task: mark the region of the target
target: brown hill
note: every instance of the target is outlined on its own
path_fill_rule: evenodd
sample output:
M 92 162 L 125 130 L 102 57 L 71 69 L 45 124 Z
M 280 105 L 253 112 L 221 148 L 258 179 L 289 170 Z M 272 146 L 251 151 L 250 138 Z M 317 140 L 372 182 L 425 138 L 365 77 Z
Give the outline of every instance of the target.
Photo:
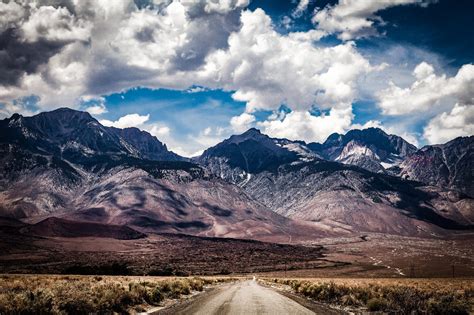
M 121 240 L 128 240 L 146 237 L 146 235 L 126 226 L 108 224 L 104 224 L 88 222 L 72 221 L 54 217 L 50 217 L 33 225 L 31 225 L 22 229 L 22 233 L 29 233 L 33 235 L 52 237 L 87 237 L 110 238 Z

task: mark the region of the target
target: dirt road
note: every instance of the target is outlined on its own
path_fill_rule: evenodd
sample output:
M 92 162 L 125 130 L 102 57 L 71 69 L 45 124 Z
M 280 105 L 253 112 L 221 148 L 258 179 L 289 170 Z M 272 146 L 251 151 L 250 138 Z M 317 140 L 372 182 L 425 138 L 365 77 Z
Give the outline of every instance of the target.
M 324 309 L 316 313 L 304 307 L 291 299 L 280 294 L 271 289 L 259 285 L 257 281 L 253 280 L 249 280 L 225 285 L 181 305 L 178 305 L 170 309 L 160 311 L 159 314 L 204 314 L 208 315 L 213 314 L 270 314 L 274 315 L 279 314 L 292 314 L 296 315 L 315 314 L 327 314 Z

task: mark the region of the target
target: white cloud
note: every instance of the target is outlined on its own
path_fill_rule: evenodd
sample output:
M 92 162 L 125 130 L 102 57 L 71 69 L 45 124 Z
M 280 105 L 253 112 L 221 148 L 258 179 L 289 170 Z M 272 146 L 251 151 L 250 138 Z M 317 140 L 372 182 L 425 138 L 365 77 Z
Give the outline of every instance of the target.
M 0 2 L 0 33 L 3 33 L 6 29 L 17 26 L 17 25 L 25 14 L 25 9 L 19 4 L 13 1 L 6 2 Z
M 97 97 L 139 86 L 158 88 L 186 89 L 191 86 L 197 86 L 235 91 L 233 96 L 236 100 L 246 102 L 248 112 L 264 109 L 274 110 L 285 104 L 295 110 L 308 110 L 316 105 L 321 108 L 348 107 L 356 95 L 355 81 L 359 76 L 373 70 L 368 62 L 357 50 L 353 42 L 331 47 L 319 47 L 312 44 L 325 34 L 316 30 L 281 35 L 274 30 L 270 17 L 261 9 L 239 12 L 247 5 L 247 1 L 176 1 L 159 3 L 159 10 L 150 5 L 140 10 L 130 0 L 115 2 L 78 2 L 74 4 L 75 16 L 64 7 L 58 8 L 39 6 L 24 24 L 26 38 L 33 41 L 42 38 L 49 40 L 73 40 L 35 72 L 23 75 L 18 86 L 0 88 L 0 101 L 7 102 L 32 94 L 40 97 L 38 104 L 40 109 L 50 109 L 61 106 L 80 107 L 79 99 L 84 96 Z M 40 20 L 36 16 L 41 16 L 50 11 L 52 18 Z M 93 25 L 94 32 L 89 32 L 89 25 Z
M 234 10 L 238 8 L 242 8 L 247 6 L 249 4 L 249 0 L 239 0 L 211 1 L 201 0 L 199 1 L 195 1 L 198 3 L 205 6 L 204 7 L 205 12 L 210 13 L 217 13 L 224 14 Z
M 201 155 L 204 150 L 217 144 L 227 137 L 228 137 L 232 134 L 232 130 L 229 128 L 215 127 L 206 127 L 197 134 L 190 134 L 187 138 L 187 143 L 194 143 L 193 149 L 181 150 L 184 151 L 183 156 L 191 157 Z
M 230 121 L 231 126 L 233 130 L 237 133 L 241 133 L 246 131 L 247 130 L 252 126 L 256 119 L 253 115 L 243 112 L 241 115 L 232 117 Z
M 287 138 L 291 140 L 302 140 L 308 142 L 322 142 L 326 140 L 329 135 L 335 132 L 344 133 L 350 127 L 353 116 L 351 109 L 331 109 L 329 113 L 325 115 L 315 116 L 307 111 L 293 111 L 287 114 L 281 114 L 276 117 L 274 116 L 267 120 L 257 124 L 261 127 L 263 132 L 273 137 L 282 138 Z
M 394 134 L 401 137 L 409 143 L 417 147 L 418 148 L 420 147 L 420 143 L 418 139 L 419 138 L 419 134 L 403 131 L 400 132 L 393 132 L 390 134 Z
M 121 117 L 117 120 L 116 121 L 104 120 L 100 120 L 100 123 L 105 126 L 110 127 L 122 128 L 137 127 L 141 126 L 146 122 L 149 120 L 149 114 L 147 115 L 140 115 L 135 113 L 133 114 L 129 114 Z
M 148 130 L 152 135 L 158 137 L 156 138 L 160 138 L 164 136 L 169 136 L 171 131 L 169 127 L 166 126 L 162 126 L 154 125 L 150 127 L 152 128 Z
M 373 128 L 377 128 L 384 129 L 384 127 L 380 121 L 376 120 L 370 120 L 362 124 L 352 124 L 352 128 L 355 129 L 362 129 Z
M 22 35 L 24 39 L 29 42 L 35 42 L 41 39 L 52 41 L 84 41 L 89 38 L 92 25 L 89 21 L 78 19 L 64 7 L 55 8 L 51 6 L 42 6 L 38 8 L 33 8 L 28 20 L 21 26 Z
M 408 88 L 402 88 L 391 82 L 388 88 L 377 93 L 380 107 L 384 114 L 393 115 L 401 115 L 415 112 L 434 111 L 438 107 L 448 98 L 454 99 L 461 104 L 474 104 L 474 65 L 468 64 L 461 67 L 455 76 L 449 78 L 444 74 L 439 76 L 435 74 L 432 66 L 422 61 L 414 70 L 413 74 L 416 79 Z
M 299 0 L 297 7 L 296 7 L 292 13 L 292 16 L 296 18 L 297 18 L 303 15 L 307 9 L 310 2 L 309 0 Z
M 342 40 L 348 40 L 377 35 L 378 33 L 375 27 L 376 24 L 384 24 L 383 20 L 374 13 L 394 6 L 412 4 L 416 4 L 425 6 L 432 2 L 431 0 L 340 0 L 338 4 L 331 6 L 331 4 L 316 12 L 312 20 L 318 29 L 322 30 L 331 34 L 336 34 Z
M 413 0 L 362 1 L 346 0 L 317 12 L 315 18 L 321 20 L 315 29 L 304 32 L 293 32 L 283 35 L 276 31 L 270 17 L 262 10 L 243 10 L 248 4 L 248 0 L 182 1 L 157 0 L 141 1 L 147 5 L 138 8 L 133 0 L 113 1 L 29 1 L 28 5 L 18 0 L 0 4 L 0 29 L 17 25 L 22 41 L 32 44 L 45 41 L 49 45 L 62 41 L 62 45 L 36 67 L 22 73 L 15 84 L 0 84 L 0 113 L 6 115 L 18 110 L 23 113 L 65 106 L 83 108 L 83 99 L 100 100 L 101 96 L 124 91 L 138 86 L 152 88 L 170 88 L 197 92 L 203 89 L 221 89 L 232 92 L 235 100 L 247 103 L 245 112 L 233 118 L 226 132 L 242 130 L 255 123 L 255 112 L 262 110 L 277 111 L 283 104 L 293 111 L 283 117 L 270 117 L 261 125 L 274 135 L 320 141 L 329 133 L 343 131 L 352 126 L 352 104 L 360 95 L 360 80 L 375 73 L 383 67 L 373 67 L 352 41 L 330 46 L 317 44 L 319 40 L 328 33 L 335 33 L 346 39 L 360 37 L 373 32 L 376 12 L 395 5 L 428 2 Z M 466 65 L 452 78 L 436 74 L 432 65 L 439 69 L 438 64 L 431 62 L 417 66 L 411 78 L 415 83 L 407 88 L 401 88 L 406 82 L 397 81 L 378 95 L 383 113 L 394 115 L 429 110 L 433 102 L 446 103 L 445 98 L 461 105 L 472 104 L 472 65 Z M 215 143 L 223 137 L 212 130 L 206 134 L 193 135 L 193 151 Z M 137 115 L 129 120 L 105 121 L 109 124 L 119 126 L 148 126 L 148 116 Z M 183 147 L 184 141 L 178 142 L 171 138 L 165 126 L 160 124 L 154 131 L 162 137 L 169 137 L 175 147 Z M 21 105 L 18 100 L 30 95 L 38 95 L 37 109 Z M 98 115 L 107 109 L 99 105 L 91 105 L 86 109 Z M 310 0 L 300 0 L 295 11 L 306 11 Z M 314 116 L 310 114 L 316 108 L 330 113 L 324 116 Z M 439 107 L 437 114 L 451 109 L 443 105 Z M 377 89 L 383 88 L 383 80 L 377 79 Z M 45 3 L 61 3 L 66 5 L 44 6 Z
M 288 16 L 283 16 L 285 17 L 281 18 L 281 22 L 280 22 L 282 26 L 286 29 L 290 29 L 292 26 L 293 22 L 292 18 L 291 18 Z
M 474 135 L 474 104 L 464 105 L 456 104 L 450 112 L 445 112 L 433 118 L 424 129 L 424 138 L 428 140 L 432 144 L 438 144 L 446 142 L 460 136 L 469 136 Z
M 189 89 L 185 91 L 188 93 L 196 93 L 208 91 L 208 89 L 204 87 L 198 86 L 190 88 Z
M 416 79 L 418 80 L 422 80 L 426 79 L 432 75 L 434 74 L 434 67 L 431 65 L 425 62 L 421 62 L 423 63 L 418 64 L 414 70 L 413 73 Z
M 138 86 L 154 88 L 168 88 L 185 89 L 201 81 L 203 87 L 209 82 L 208 78 L 199 79 L 196 72 L 205 62 L 207 56 L 215 51 L 226 47 L 229 34 L 239 29 L 239 12 L 248 4 L 247 0 L 190 1 L 153 1 L 139 8 L 133 0 L 113 1 L 75 1 L 71 2 L 66 0 L 46 1 L 33 0 L 29 2 L 15 0 L 5 4 L 0 2 L 0 12 L 5 14 L 0 16 L 0 27 L 5 28 L 18 23 L 22 40 L 33 45 L 43 42 L 56 49 L 41 54 L 41 59 L 35 69 L 19 69 L 15 76 L 19 80 L 13 85 L 3 85 L 0 80 L 0 102 L 9 103 L 24 96 L 37 95 L 40 99 L 37 105 L 41 111 L 67 105 L 77 109 L 80 105 L 80 98 L 84 96 L 96 97 L 126 90 Z
M 93 115 L 100 115 L 108 112 L 106 107 L 104 104 L 100 103 L 100 104 L 93 105 L 86 108 L 85 111 Z
M 225 89 L 235 91 L 233 98 L 247 103 L 247 112 L 251 112 L 264 109 L 276 110 L 283 104 L 295 110 L 307 110 L 316 105 L 321 108 L 346 107 L 351 104 L 355 95 L 355 81 L 361 75 L 373 70 L 368 61 L 358 53 L 353 42 L 330 47 L 318 47 L 311 44 L 319 32 L 297 33 L 291 33 L 287 36 L 281 35 L 273 29 L 270 17 L 265 14 L 263 10 L 259 9 L 252 11 L 244 11 L 241 16 L 242 26 L 240 30 L 229 37 L 229 48 L 225 50 L 220 50 L 208 57 L 208 61 L 200 75 L 217 87 L 222 85 Z

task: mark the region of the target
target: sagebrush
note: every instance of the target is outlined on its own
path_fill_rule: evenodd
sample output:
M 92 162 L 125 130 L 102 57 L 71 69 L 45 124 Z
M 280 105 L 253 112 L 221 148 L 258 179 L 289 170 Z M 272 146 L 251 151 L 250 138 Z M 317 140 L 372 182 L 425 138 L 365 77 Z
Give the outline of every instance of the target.
M 234 280 L 230 278 L 176 278 L 168 279 L 148 277 L 144 278 L 137 277 L 65 276 L 29 276 L 5 275 L 0 278 L 0 314 L 91 314 L 128 313 L 133 310 L 142 311 L 149 307 L 158 305 L 167 298 L 178 298 L 184 295 L 188 295 L 194 291 L 202 291 L 206 285 Z
M 474 284 L 470 280 L 454 282 L 444 280 L 406 281 L 399 280 L 371 281 L 354 279 L 350 280 L 339 279 L 337 283 L 330 280 L 310 280 L 278 279 L 270 279 L 271 282 L 290 286 L 295 292 L 311 298 L 317 301 L 335 305 L 385 312 L 392 314 L 468 314 L 472 311 L 474 300 Z

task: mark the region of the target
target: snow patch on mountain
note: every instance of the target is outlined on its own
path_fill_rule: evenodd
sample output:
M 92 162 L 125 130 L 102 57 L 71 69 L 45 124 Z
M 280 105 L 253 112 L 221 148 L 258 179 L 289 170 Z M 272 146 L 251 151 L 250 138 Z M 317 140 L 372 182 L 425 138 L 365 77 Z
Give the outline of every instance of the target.
M 347 159 L 351 157 L 359 157 L 363 156 L 368 157 L 375 160 L 380 160 L 379 156 L 367 146 L 360 144 L 355 141 L 350 141 L 344 148 L 341 153 L 335 160 L 338 161 L 342 161 Z
M 244 175 L 246 175 L 245 180 L 238 184 L 239 187 L 244 187 L 250 180 L 252 176 L 250 173 L 245 173 L 244 171 Z
M 278 146 L 288 150 L 289 151 L 294 152 L 300 156 L 300 160 L 306 162 L 310 161 L 317 157 L 318 157 L 314 152 L 305 146 L 301 144 L 296 142 L 292 142 L 288 140 L 275 139 L 275 142 Z

